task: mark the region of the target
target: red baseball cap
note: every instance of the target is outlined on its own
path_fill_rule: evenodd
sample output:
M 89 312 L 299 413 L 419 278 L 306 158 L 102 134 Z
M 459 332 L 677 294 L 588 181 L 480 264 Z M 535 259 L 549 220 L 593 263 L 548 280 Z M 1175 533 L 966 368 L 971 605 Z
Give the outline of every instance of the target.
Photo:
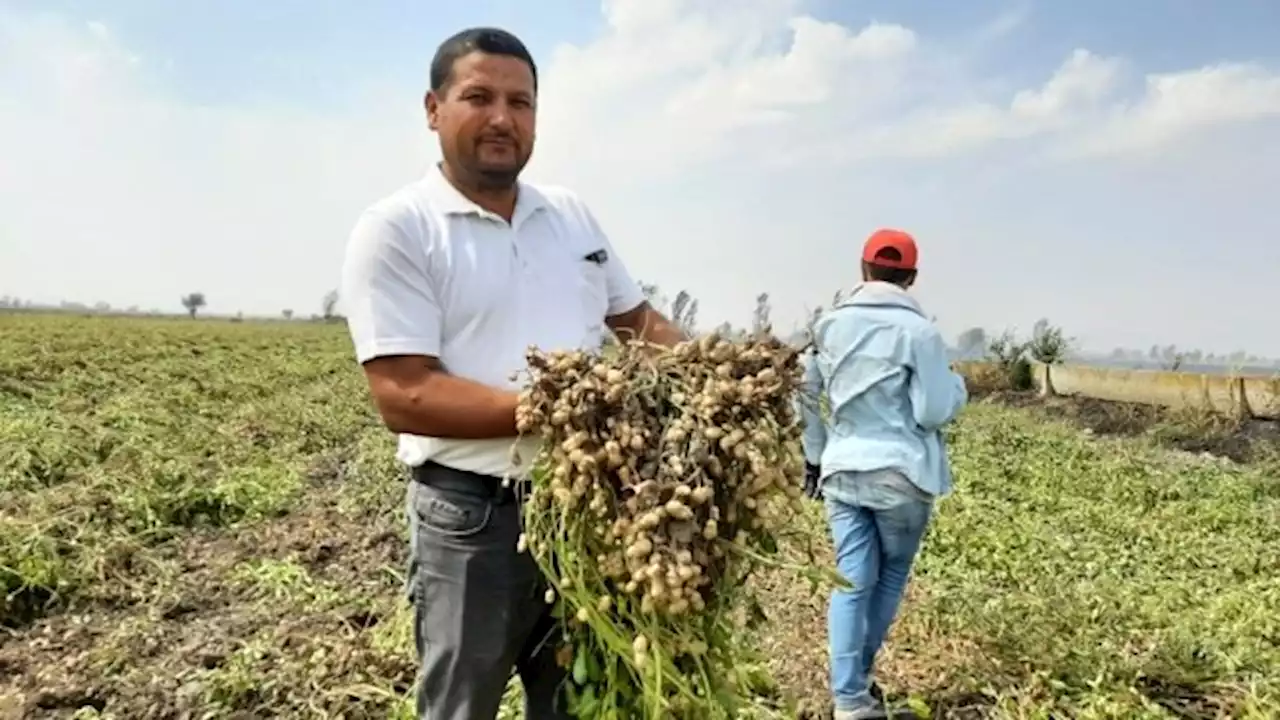
M 918 250 L 914 238 L 906 232 L 893 229 L 879 229 L 870 235 L 864 245 L 862 260 L 870 265 L 915 271 L 918 258 Z

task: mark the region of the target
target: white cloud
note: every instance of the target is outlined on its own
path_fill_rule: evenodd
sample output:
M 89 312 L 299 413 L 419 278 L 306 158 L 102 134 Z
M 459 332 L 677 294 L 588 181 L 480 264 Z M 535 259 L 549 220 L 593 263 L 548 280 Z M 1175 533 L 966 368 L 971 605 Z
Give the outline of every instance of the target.
M 951 333 L 971 324 L 1027 326 L 1044 313 L 1095 342 L 1255 345 L 1253 331 L 1222 321 L 1229 316 L 1265 323 L 1261 295 L 1240 297 L 1241 280 L 1204 278 L 1196 233 L 1209 226 L 1274 238 L 1280 222 L 1250 208 L 1280 181 L 1277 165 L 1244 170 L 1233 164 L 1280 144 L 1280 76 L 1272 69 L 1233 60 L 1202 68 L 1137 68 L 1128 60 L 1076 49 L 1039 84 L 994 96 L 999 78 L 966 76 L 967 63 L 943 42 L 887 22 L 851 28 L 809 17 L 799 0 L 605 0 L 605 29 L 592 43 L 560 46 L 544 61 L 538 147 L 530 175 L 574 186 L 592 202 L 637 274 L 672 288 L 687 287 L 702 299 L 703 316 L 747 320 L 755 293 L 771 290 L 782 320 L 791 320 L 853 279 L 859 240 L 876 225 L 894 224 L 919 231 L 927 264 L 921 291 Z M 181 293 L 202 288 L 218 311 L 270 312 L 289 306 L 305 313 L 334 282 L 346 231 L 363 205 L 413 177 L 436 152 L 421 123 L 418 87 L 384 87 L 372 76 L 360 102 L 338 114 L 289 105 L 200 106 L 177 99 L 157 82 L 164 59 L 141 57 L 112 33 L 110 20 L 20 16 L 0 11 L 0 293 L 172 307 Z M 1158 239 L 1167 245 L 1160 275 L 1148 280 L 1121 263 L 1141 260 Z M 1276 279 L 1280 251 L 1258 244 L 1248 279 Z M 1011 12 L 981 31 L 990 38 L 1019 31 L 1025 15 Z M 1221 294 L 1197 298 L 1176 291 L 1188 281 L 1221 285 Z M 1008 264 L 1023 262 L 1052 270 L 1011 272 Z
M 1280 75 L 1264 67 L 1245 63 L 1223 63 L 1186 72 L 1150 74 L 1146 77 L 1143 96 L 1115 107 L 1094 132 L 1083 139 L 1080 150 L 1087 153 L 1153 152 L 1189 133 L 1280 116 Z
M 1014 97 L 1010 105 L 1010 112 L 1013 117 L 1024 121 L 1057 123 L 1069 120 L 1074 112 L 1082 107 L 1094 107 L 1116 89 L 1121 64 L 1114 60 L 1102 59 L 1082 49 L 1077 49 L 1041 88 L 1019 92 Z

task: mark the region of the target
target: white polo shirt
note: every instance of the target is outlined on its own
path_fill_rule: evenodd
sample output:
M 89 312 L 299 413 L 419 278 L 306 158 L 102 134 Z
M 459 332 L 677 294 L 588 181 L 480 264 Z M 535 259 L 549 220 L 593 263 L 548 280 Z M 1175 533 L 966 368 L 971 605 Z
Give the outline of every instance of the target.
M 551 349 L 599 347 L 608 332 L 604 317 L 633 310 L 645 297 L 584 203 L 567 189 L 521 183 L 511 224 L 464 197 L 434 165 L 424 177 L 371 206 L 361 215 L 350 236 L 343 267 L 340 297 L 359 363 L 385 355 L 421 354 L 438 357 L 449 373 L 499 388 L 518 390 L 522 381 L 512 382 L 511 375 L 526 368 L 525 353 L 530 345 Z M 519 467 L 509 462 L 513 439 L 463 440 L 400 435 L 397 458 L 413 467 L 430 459 L 450 467 L 499 477 L 524 475 L 537 448 L 537 439 L 521 440 Z M 603 262 L 587 259 L 594 252 Z

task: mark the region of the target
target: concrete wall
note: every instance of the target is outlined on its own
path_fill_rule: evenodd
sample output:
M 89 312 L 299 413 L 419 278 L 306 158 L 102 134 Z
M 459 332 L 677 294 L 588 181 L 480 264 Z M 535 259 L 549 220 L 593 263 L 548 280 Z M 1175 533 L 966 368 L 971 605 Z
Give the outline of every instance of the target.
M 1176 409 L 1197 408 L 1211 409 L 1226 414 L 1241 414 L 1259 418 L 1280 420 L 1280 377 L 1235 377 L 1226 375 L 1094 367 L 1074 365 L 1042 365 L 1033 363 L 1033 382 L 1041 394 L 1077 395 L 1112 401 L 1159 405 Z M 988 368 L 981 368 L 986 363 L 959 363 L 957 369 L 968 377 L 975 377 Z

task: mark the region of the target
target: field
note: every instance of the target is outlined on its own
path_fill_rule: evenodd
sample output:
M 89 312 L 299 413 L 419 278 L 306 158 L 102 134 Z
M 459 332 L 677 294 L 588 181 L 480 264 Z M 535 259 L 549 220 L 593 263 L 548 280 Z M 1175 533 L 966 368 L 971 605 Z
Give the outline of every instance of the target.
M 402 594 L 405 541 L 403 474 L 392 459 L 393 439 L 379 427 L 341 325 L 0 315 L 0 717 L 147 718 L 410 718 L 414 668 L 408 610 Z M 884 663 L 883 685 L 935 717 L 1259 718 L 1280 716 L 1280 468 L 1265 460 L 1243 463 L 1171 450 L 1147 436 L 1102 438 L 1031 409 L 975 402 L 951 433 L 958 492 L 942 504 Z M 825 702 L 825 603 L 801 581 L 778 572 L 758 578 L 770 619 L 755 635 L 776 685 L 766 688 L 801 712 L 822 712 Z M 825 529 L 815 505 L 811 533 L 823 545 Z

